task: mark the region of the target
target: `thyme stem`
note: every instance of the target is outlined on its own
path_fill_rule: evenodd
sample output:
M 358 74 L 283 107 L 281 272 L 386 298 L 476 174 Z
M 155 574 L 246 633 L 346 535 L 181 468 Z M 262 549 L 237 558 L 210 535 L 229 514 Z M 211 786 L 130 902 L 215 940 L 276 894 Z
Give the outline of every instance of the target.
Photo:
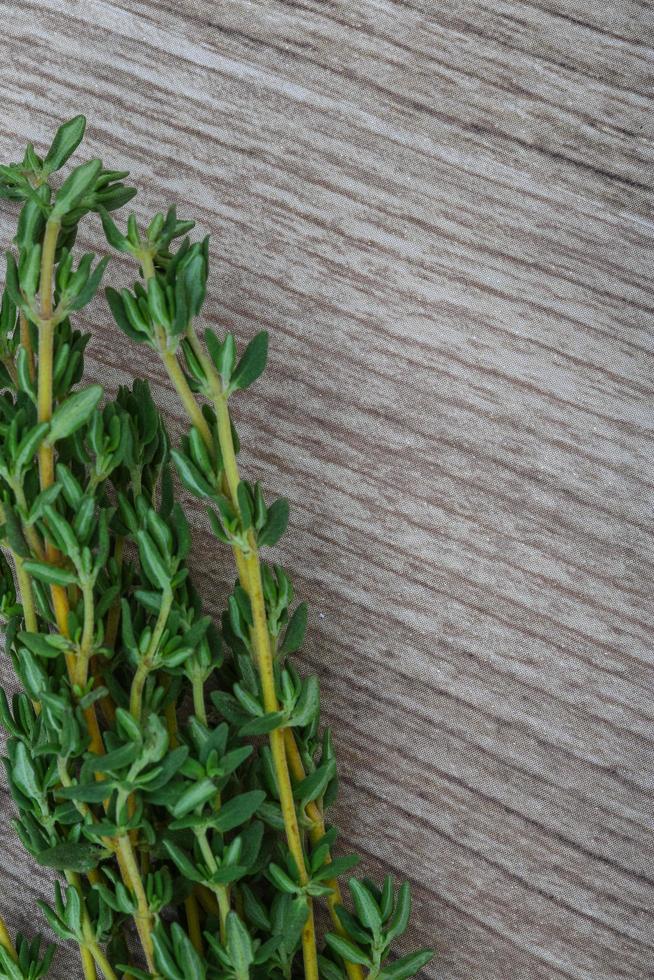
M 0 946 L 6 950 L 14 961 L 17 962 L 18 958 L 15 947 L 5 923 L 2 917 L 0 915 Z
M 227 917 L 230 910 L 230 905 L 229 892 L 227 887 L 223 885 L 212 885 L 211 889 L 217 899 L 219 908 L 220 928 L 221 940 L 224 942 L 226 938 L 226 927 Z M 200 830 L 196 834 L 200 849 L 207 866 L 212 873 L 216 872 L 218 868 L 217 863 L 207 837 L 205 830 Z
M 137 912 L 133 915 L 149 971 L 156 976 L 159 976 L 154 963 L 154 949 L 152 941 L 152 933 L 153 921 L 140 873 L 134 854 L 131 842 L 128 836 L 123 835 L 117 839 L 117 846 L 121 861 L 121 869 L 126 879 L 125 883 L 129 886 L 137 902 Z
M 38 632 L 38 622 L 34 602 L 31 579 L 24 567 L 24 562 L 21 557 L 12 552 L 19 588 L 25 623 L 27 630 L 34 633 Z
M 261 680 L 265 711 L 273 713 L 279 710 L 274 678 L 273 661 L 261 579 L 260 563 L 254 533 L 248 535 L 249 555 L 244 555 L 239 548 L 240 557 L 237 561 L 241 584 L 249 596 L 253 614 L 252 639 Z M 306 884 L 309 880 L 299 827 L 285 747 L 283 730 L 277 729 L 270 733 L 269 738 L 288 846 L 297 867 L 301 884 Z M 201 363 L 210 384 L 217 421 L 218 437 L 226 481 L 233 506 L 239 511 L 237 491 L 240 480 L 227 402 L 219 377 L 195 338 L 194 351 L 202 358 Z M 318 980 L 318 971 L 315 926 L 312 899 L 307 897 L 308 915 L 302 936 L 303 954 L 306 980 Z M 143 257 L 142 267 L 146 281 L 155 274 L 152 259 L 149 255 Z M 177 374 L 169 372 L 169 377 L 177 389 Z M 180 398 L 188 413 L 187 398 L 180 393 Z M 168 369 L 168 361 L 164 357 L 164 364 Z M 190 330 L 189 338 L 196 337 Z M 193 403 L 198 410 L 197 402 L 193 398 Z M 189 411 L 189 416 L 195 424 L 193 417 Z
M 52 300 L 54 264 L 60 225 L 58 220 L 50 218 L 46 224 L 42 251 L 40 273 L 40 296 L 39 339 L 37 373 L 37 410 L 39 422 L 50 421 L 53 413 L 53 373 L 54 329 Z M 118 843 L 119 864 L 125 883 L 129 885 L 137 898 L 139 911 L 135 918 L 137 929 L 150 971 L 154 973 L 153 949 L 151 936 L 152 920 L 130 839 L 122 837 Z M 68 619 L 69 605 L 66 589 L 58 585 L 51 585 L 51 592 L 58 629 L 63 636 L 69 637 Z M 54 483 L 54 448 L 43 443 L 39 448 L 39 471 L 41 490 L 47 489 Z M 84 716 L 90 737 L 90 750 L 98 755 L 104 754 L 104 746 L 94 704 L 84 710 Z M 76 682 L 76 665 L 74 655 L 66 654 L 66 662 L 71 684 Z M 59 557 L 58 550 L 48 543 L 46 547 L 45 558 L 55 564 Z
M 163 634 L 173 604 L 173 594 L 170 588 L 163 590 L 161 605 L 153 633 L 145 656 L 140 661 L 132 685 L 130 695 L 130 712 L 137 721 L 141 720 L 143 690 L 148 677 L 153 668 L 153 661 Z

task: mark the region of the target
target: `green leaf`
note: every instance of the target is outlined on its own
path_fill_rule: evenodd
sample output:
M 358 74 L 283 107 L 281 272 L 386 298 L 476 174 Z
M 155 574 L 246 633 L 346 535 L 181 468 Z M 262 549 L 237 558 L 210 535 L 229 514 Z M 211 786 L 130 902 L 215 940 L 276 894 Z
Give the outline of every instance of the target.
M 19 267 L 20 283 L 22 289 L 26 296 L 30 297 L 34 297 L 39 283 L 41 255 L 41 244 L 29 247 L 29 251 L 23 254 Z
M 296 609 L 291 617 L 282 643 L 279 649 L 279 654 L 292 654 L 301 648 L 303 644 L 307 625 L 308 613 L 308 605 L 303 601 Z
M 336 773 L 336 766 L 334 760 L 330 760 L 323 764 L 294 787 L 294 796 L 304 804 L 321 796 L 329 783 Z
M 243 899 L 243 904 L 246 917 L 254 926 L 268 933 L 271 928 L 270 918 L 264 905 L 247 884 L 243 883 L 240 887 Z
M 285 498 L 279 498 L 273 503 L 269 509 L 266 524 L 262 531 L 258 534 L 258 542 L 259 546 L 272 546 L 276 544 L 286 530 L 289 518 L 289 501 Z
M 378 975 L 378 980 L 404 980 L 415 975 L 434 958 L 435 954 L 434 950 L 424 949 L 405 956 L 384 967 Z
M 179 923 L 172 923 L 171 931 L 176 958 L 181 969 L 184 980 L 205 980 L 206 974 L 205 966 L 190 939 Z
M 18 640 L 28 648 L 34 654 L 48 658 L 54 658 L 59 656 L 69 645 L 67 640 L 59 634 L 40 634 L 20 631 L 18 634 Z
M 131 325 L 136 332 L 141 335 L 150 336 L 151 332 L 150 324 L 135 295 L 128 288 L 123 288 L 120 293 L 123 302 L 125 313 Z
M 303 683 L 302 691 L 289 721 L 289 725 L 303 727 L 311 723 L 318 715 L 320 708 L 320 703 L 319 682 L 317 677 L 314 675 L 306 679 Z
M 36 854 L 36 860 L 42 866 L 62 871 L 70 871 L 85 874 L 94 870 L 99 864 L 104 852 L 101 848 L 90 843 L 80 842 L 76 843 L 63 843 L 47 849 Z
M 195 866 L 186 853 L 169 839 L 163 839 L 163 846 L 181 873 L 186 879 L 200 883 L 204 881 L 204 877 Z
M 228 395 L 234 391 L 246 389 L 261 375 L 266 366 L 268 347 L 268 331 L 261 331 L 249 343 L 232 376 L 227 391 Z
M 358 864 L 360 859 L 357 855 L 349 855 L 345 856 L 340 856 L 335 858 L 328 864 L 323 865 L 320 870 L 313 875 L 313 880 L 318 881 L 328 880 L 333 878 L 337 878 L 351 869 Z
M 404 933 L 408 925 L 411 912 L 411 895 L 409 883 L 404 882 L 400 887 L 393 916 L 386 934 L 388 943 Z
M 278 864 L 272 863 L 268 867 L 268 874 L 278 889 L 282 892 L 288 894 L 296 894 L 299 890 L 299 886 Z
M 249 970 L 254 958 L 252 941 L 245 926 L 235 912 L 230 911 L 227 917 L 226 928 L 226 945 L 231 962 L 237 977 L 249 977 Z
M 80 505 L 83 498 L 83 491 L 78 481 L 73 475 L 68 467 L 59 462 L 56 467 L 56 473 L 58 482 L 62 488 L 65 500 L 76 511 Z M 47 501 L 48 504 L 54 501 Z
M 85 773 L 91 772 L 96 773 L 118 772 L 133 763 L 142 751 L 141 743 L 131 742 L 114 749 L 103 756 L 97 756 L 93 755 L 86 763 L 84 769 Z
M 284 831 L 285 824 L 281 809 L 279 805 L 270 801 L 266 801 L 259 809 L 258 816 L 269 826 L 278 831 Z
M 25 745 L 22 741 L 17 743 L 11 772 L 12 780 L 21 792 L 30 800 L 36 800 L 40 798 L 41 794 L 41 787 L 37 778 L 35 768 Z
M 256 790 L 244 793 L 230 800 L 222 805 L 214 825 L 220 832 L 225 833 L 243 824 L 253 816 L 265 800 L 266 794 L 262 791 Z
M 287 724 L 285 713 L 281 711 L 267 713 L 261 717 L 257 717 L 247 722 L 239 728 L 238 735 L 242 737 L 262 735 L 267 734 L 274 730 Z
M 116 719 L 118 732 L 125 738 L 136 742 L 140 744 L 142 740 L 142 735 L 141 726 L 131 714 L 120 706 L 116 711 Z M 123 618 L 129 621 L 129 607 L 126 599 L 122 599 L 123 611 Z
M 45 902 L 37 899 L 37 904 L 55 935 L 65 941 L 75 939 L 74 935 Z
M 120 293 L 111 287 L 105 288 L 105 296 L 115 321 L 119 328 L 131 339 L 137 343 L 143 343 L 149 339 L 149 333 L 139 332 L 132 324 L 127 315 L 123 299 Z
M 91 803 L 99 803 L 111 796 L 112 790 L 112 785 L 105 781 L 81 784 L 69 787 L 62 788 L 57 790 L 57 795 L 64 799 L 81 801 Z
M 382 917 L 382 921 L 386 921 L 393 909 L 394 891 L 394 884 L 392 875 L 386 875 L 383 885 L 380 901 L 380 912 Z
M 161 974 L 169 980 L 185 980 L 184 975 L 178 967 L 169 944 L 166 939 L 162 923 L 158 929 L 153 932 L 152 939 L 156 964 Z
M 334 962 L 319 954 L 318 959 L 320 976 L 321 980 L 345 980 L 345 975 L 342 969 L 335 964 Z
M 243 708 L 256 718 L 262 718 L 264 715 L 264 710 L 257 698 L 240 683 L 236 683 L 233 687 L 233 691 Z
M 153 276 L 148 280 L 147 287 L 148 306 L 153 322 L 167 330 L 171 329 L 172 323 L 164 289 L 157 276 Z
M 59 220 L 79 205 L 84 196 L 92 191 L 103 165 L 99 159 L 94 159 L 75 168 L 64 182 L 56 195 L 54 204 L 51 214 L 51 219 Z
M 18 556 L 26 559 L 31 553 L 23 534 L 21 523 L 12 506 L 7 502 L 4 503 L 4 515 L 5 519 L 4 530 L 8 543 L 12 551 Z
M 382 921 L 379 908 L 371 892 L 360 882 L 355 878 L 350 878 L 349 882 L 349 886 L 359 920 L 364 926 L 372 932 L 374 936 L 378 936 L 381 928 Z
M 138 530 L 137 537 L 140 557 L 143 568 L 152 584 L 158 586 L 163 590 L 170 588 L 171 574 L 164 561 L 151 536 L 145 530 Z
M 28 394 L 31 399 L 36 403 L 36 397 L 35 386 L 30 375 L 29 356 L 25 347 L 19 346 L 16 355 L 15 363 L 16 363 L 17 382 L 19 390 Z M 6 387 L 10 386 L 9 374 L 7 377 Z
M 204 256 L 200 254 L 196 254 L 186 263 L 182 273 L 184 281 L 186 294 L 191 315 L 195 317 L 198 315 L 203 304 L 206 292 L 206 283 L 207 269 Z
M 83 139 L 86 125 L 86 118 L 80 114 L 60 126 L 46 155 L 43 162 L 44 168 L 51 172 L 59 170 L 74 152 Z
M 23 438 L 18 446 L 14 462 L 15 469 L 20 471 L 32 460 L 39 446 L 49 429 L 49 423 L 44 422 L 39 424 L 29 431 Z
M 105 236 L 108 242 L 112 247 L 121 252 L 130 252 L 131 248 L 127 239 L 119 230 L 113 221 L 105 207 L 99 206 L 97 210 L 100 216 Z
M 110 211 L 118 209 L 131 200 L 138 193 L 136 188 L 126 186 L 121 183 L 115 183 L 105 189 L 99 189 L 97 184 L 93 200 L 94 205 L 93 210 L 97 210 L 99 205 L 103 206 Z
M 20 966 L 14 960 L 8 951 L 4 947 L 0 946 L 0 977 L 4 980 L 25 980 L 25 974 Z M 44 973 L 40 975 L 46 975 Z
M 365 931 L 354 916 L 341 905 L 336 905 L 336 913 L 349 938 L 365 945 L 369 944 L 371 940 L 370 934 Z
M 60 567 L 35 560 L 29 560 L 24 562 L 24 567 L 27 572 L 39 580 L 49 585 L 67 586 L 77 583 L 77 575 L 73 572 Z
M 217 869 L 211 876 L 209 880 L 211 884 L 219 885 L 232 883 L 242 877 L 247 871 L 247 867 L 242 865 L 227 865 Z M 210 825 L 214 825 L 215 821 L 212 817 Z
M 284 948 L 288 957 L 292 956 L 299 942 L 303 928 L 308 917 L 308 904 L 305 896 L 292 896 L 284 894 L 277 899 L 274 932 L 281 931 Z
M 17 307 L 22 307 L 24 302 L 19 285 L 18 271 L 15 258 L 12 252 L 6 251 L 6 270 L 5 285 L 6 291 L 14 305 Z
M 224 389 L 228 386 L 236 360 L 236 348 L 233 335 L 229 332 L 226 335 L 224 340 L 221 344 L 211 329 L 207 329 L 204 336 L 207 347 L 212 360 L 221 378 Z
M 346 960 L 371 968 L 372 962 L 363 950 L 353 943 L 344 938 L 332 933 L 325 934 L 325 940 L 331 949 Z
M 45 507 L 45 513 L 51 534 L 60 550 L 75 562 L 79 562 L 79 545 L 76 536 L 67 520 L 60 515 L 52 504 Z
M 220 691 L 213 691 L 210 696 L 213 703 L 220 714 L 222 716 L 233 725 L 238 725 L 244 722 L 246 716 L 238 701 L 231 695 L 226 692 Z
M 130 964 L 120 963 L 120 962 L 116 964 L 116 969 L 135 980 L 152 980 L 152 974 Z
M 170 452 L 181 480 L 186 489 L 199 498 L 212 498 L 214 495 L 214 490 L 197 468 L 184 454 L 174 449 Z
M 53 504 L 61 492 L 61 484 L 53 482 L 52 486 L 48 487 L 36 496 L 30 510 L 29 517 L 27 523 L 32 524 L 43 517 L 45 507 Z
M 183 745 L 175 749 L 168 752 L 158 767 L 158 775 L 154 778 L 148 781 L 147 788 L 148 793 L 153 793 L 165 787 L 179 770 L 184 763 L 189 753 L 188 747 Z
M 103 390 L 100 385 L 94 384 L 68 397 L 54 412 L 50 425 L 50 430 L 45 440 L 46 445 L 53 446 L 57 441 L 68 437 L 86 423 L 97 406 L 103 394 Z
M 252 524 L 253 513 L 252 500 L 248 486 L 244 481 L 240 481 L 237 488 L 237 497 L 242 526 L 244 530 L 248 530 Z
M 87 279 L 85 284 L 71 301 L 69 305 L 70 310 L 77 311 L 81 309 L 91 301 L 95 295 L 100 284 L 106 268 L 109 261 L 109 257 L 103 257 L 96 265 L 94 269 Z
M 203 805 L 216 796 L 216 788 L 213 782 L 207 778 L 199 782 L 194 784 L 185 791 L 172 808 L 172 813 L 174 817 L 178 819 L 184 816 L 188 813 Z

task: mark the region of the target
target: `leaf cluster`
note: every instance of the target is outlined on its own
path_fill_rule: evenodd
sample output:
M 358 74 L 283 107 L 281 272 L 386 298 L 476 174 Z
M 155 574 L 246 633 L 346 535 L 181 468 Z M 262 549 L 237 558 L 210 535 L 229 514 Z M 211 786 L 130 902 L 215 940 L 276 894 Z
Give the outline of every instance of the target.
M 236 468 L 237 438 L 227 401 L 259 379 L 267 363 L 268 333 L 258 333 L 239 355 L 234 335 L 205 330 L 201 344 L 193 327 L 206 299 L 209 241 L 190 242 L 193 222 L 178 220 L 174 206 L 140 230 L 132 214 L 123 233 L 110 215 L 134 196 L 122 173 L 91 159 L 57 178 L 84 136 L 85 120 L 80 116 L 61 126 L 44 156 L 28 145 L 21 162 L 0 167 L 0 196 L 20 205 L 14 248 L 8 252 L 0 321 L 0 614 L 5 622 L 6 648 L 22 689 L 11 698 L 0 689 L 0 722 L 6 731 L 6 779 L 16 807 L 15 829 L 33 860 L 59 873 L 52 902 L 40 905 L 55 939 L 79 945 L 87 976 L 224 980 L 285 980 L 310 973 L 314 903 L 326 902 L 333 920 L 315 963 L 323 980 L 397 980 L 414 975 L 433 954 L 424 951 L 392 960 L 392 945 L 408 926 L 409 888 L 350 878 L 347 908 L 337 881 L 358 862 L 353 855 L 336 856 L 337 832 L 326 816 L 339 791 L 332 732 L 321 726 L 319 678 L 303 677 L 292 658 L 303 649 L 308 607 L 296 601 L 290 574 L 280 564 L 261 559 L 259 550 L 276 546 L 290 523 L 286 499 L 267 501 L 261 484 L 241 479 Z M 148 344 L 169 367 L 187 406 L 198 406 L 187 433 L 174 448 L 146 381 L 136 380 L 109 399 L 98 384 L 83 384 L 86 336 L 70 319 L 94 300 L 109 258 L 74 254 L 79 222 L 98 213 L 110 246 L 135 258 L 144 276 L 129 289 L 106 288 L 106 299 L 117 324 L 131 340 Z M 219 622 L 207 614 L 188 565 L 193 540 L 183 504 L 176 498 L 174 473 L 186 491 L 206 505 L 216 543 L 234 551 L 239 572 Z M 55 948 L 19 937 L 0 946 L 0 980 L 37 980 L 48 975 Z

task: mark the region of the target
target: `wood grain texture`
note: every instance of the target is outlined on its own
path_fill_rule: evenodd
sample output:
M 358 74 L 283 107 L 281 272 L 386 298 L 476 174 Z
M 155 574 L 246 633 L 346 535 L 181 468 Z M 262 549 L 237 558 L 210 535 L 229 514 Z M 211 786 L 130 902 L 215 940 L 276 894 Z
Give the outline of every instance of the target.
M 86 1 L 0 3 L 3 28 L 1 159 L 13 159 L 29 138 L 42 148 L 57 122 L 82 110 L 90 119 L 88 147 L 111 167 L 129 167 L 140 191 L 136 213 L 150 215 L 173 199 L 212 236 L 213 266 L 207 320 L 246 339 L 263 326 L 271 330 L 271 365 L 263 381 L 237 404 L 245 473 L 292 500 L 292 529 L 277 552 L 312 609 L 303 667 L 320 673 L 328 722 L 334 726 L 344 784 L 337 815 L 345 845 L 363 852 L 368 873 L 408 875 L 415 889 L 415 914 L 408 944 L 436 944 L 440 957 L 423 975 L 440 980 L 612 980 L 654 977 L 652 558 L 652 106 L 654 6 L 641 0 L 599 5 L 591 0 L 366 0 Z M 175 431 L 182 429 L 177 406 L 161 369 L 119 335 L 96 300 L 89 372 L 112 392 L 135 372 L 149 377 Z M 10 828 L 11 805 L 1 790 L 0 831 L 4 842 L 0 905 L 14 925 L 33 928 L 36 897 L 48 894 L 47 875 L 32 868 Z M 192 506 L 196 563 L 217 613 L 234 572 L 209 536 L 200 509 Z M 76 976 L 75 960 L 62 953 L 55 977 Z M 1 206 L 3 242 L 12 236 L 13 214 Z

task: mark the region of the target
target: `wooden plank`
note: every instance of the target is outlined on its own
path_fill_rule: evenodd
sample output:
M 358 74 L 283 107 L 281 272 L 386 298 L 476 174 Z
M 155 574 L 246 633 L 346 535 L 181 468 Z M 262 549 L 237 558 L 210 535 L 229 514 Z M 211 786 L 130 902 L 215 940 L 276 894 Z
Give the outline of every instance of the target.
M 3 100 L 2 160 L 12 159 L 29 138 L 42 147 L 55 122 L 82 110 L 90 117 L 89 148 L 114 167 L 128 166 L 141 192 L 135 208 L 141 218 L 174 200 L 212 236 L 213 267 L 207 321 L 245 340 L 264 325 L 271 331 L 271 365 L 265 379 L 236 405 L 246 473 L 292 499 L 292 530 L 276 552 L 312 609 L 303 667 L 319 674 L 342 765 L 343 793 L 336 810 L 344 847 L 362 851 L 367 872 L 410 877 L 415 889 L 415 915 L 406 947 L 433 942 L 440 956 L 423 977 L 450 980 L 563 977 L 608 980 L 652 976 L 652 626 L 651 583 L 652 225 L 652 5 L 636 0 L 605 6 L 585 0 L 464 0 L 454 5 L 417 0 L 224 2 L 31 0 L 0 4 L 6 41 L 0 72 Z M 88 371 L 112 392 L 135 371 L 150 378 L 175 432 L 183 423 L 161 369 L 120 337 L 96 302 Z M 10 828 L 11 808 L 3 789 L 0 823 L 5 855 L 0 876 L 0 911 L 17 927 L 33 929 L 36 897 L 49 895 L 48 876 L 33 869 Z M 214 612 L 219 612 L 234 572 L 209 536 L 200 508 L 191 505 L 196 558 Z M 61 953 L 54 977 L 75 976 L 74 960 Z M 12 237 L 13 210 L 1 203 L 3 240 Z M 100 247 L 101 236 L 89 230 L 86 245 Z

